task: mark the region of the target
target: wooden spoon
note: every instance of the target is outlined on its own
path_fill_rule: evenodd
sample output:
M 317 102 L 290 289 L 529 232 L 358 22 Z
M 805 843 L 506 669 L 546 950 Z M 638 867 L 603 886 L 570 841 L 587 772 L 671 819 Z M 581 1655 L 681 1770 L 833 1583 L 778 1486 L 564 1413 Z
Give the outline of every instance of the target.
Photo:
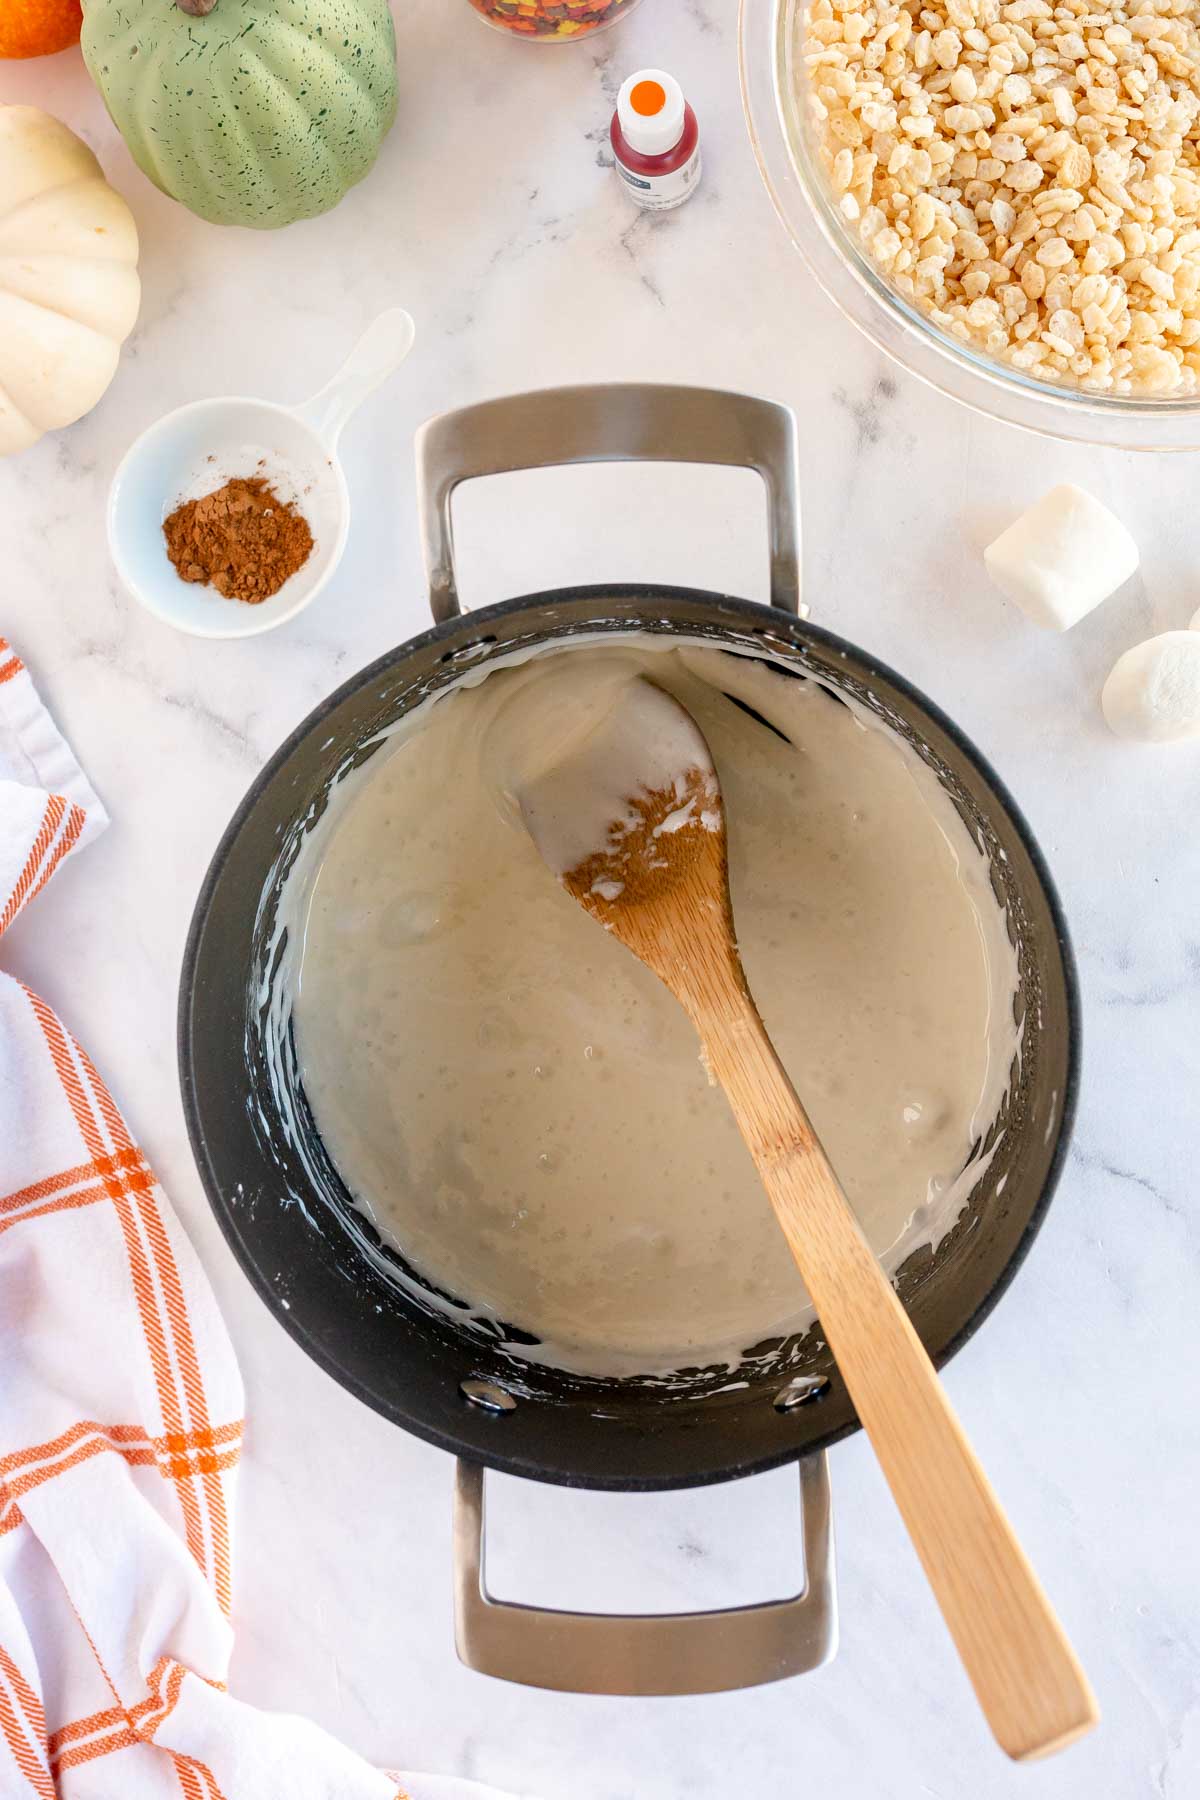
M 635 680 L 602 726 L 518 796 L 526 823 L 545 859 L 577 901 L 660 978 L 684 1008 L 699 1033 L 707 1066 L 725 1092 L 819 1315 L 820 1324 L 879 1461 L 989 1724 L 1000 1746 L 1015 1760 L 1031 1759 L 1065 1747 L 1097 1723 L 1098 1707 L 1085 1675 L 967 1439 L 907 1314 L 868 1244 L 760 1019 L 738 955 L 729 889 L 724 811 L 711 755 L 698 727 L 678 702 L 644 680 Z M 645 780 L 630 780 L 642 745 Z

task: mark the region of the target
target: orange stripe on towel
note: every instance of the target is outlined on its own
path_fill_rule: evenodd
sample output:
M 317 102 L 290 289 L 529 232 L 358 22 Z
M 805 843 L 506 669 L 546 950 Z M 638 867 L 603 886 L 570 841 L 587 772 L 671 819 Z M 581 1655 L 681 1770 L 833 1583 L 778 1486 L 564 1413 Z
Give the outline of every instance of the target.
M 126 1724 L 107 1737 L 68 1747 L 60 1754 L 51 1758 L 51 1770 L 56 1782 L 65 1770 L 102 1757 L 125 1748 L 136 1746 L 140 1741 L 134 1732 Z
M 31 1206 L 16 1214 L 0 1220 L 0 1234 L 11 1228 L 24 1224 L 32 1220 L 65 1210 L 70 1210 L 93 1204 L 110 1197 L 106 1186 L 98 1184 L 93 1187 L 66 1194 L 37 1206 Z
M 30 901 L 37 897 L 67 854 L 74 848 L 80 836 L 86 817 L 84 810 L 76 804 L 72 803 L 65 828 L 55 844 L 37 883 L 29 897 Z
M 203 1380 L 176 1260 L 150 1182 L 138 1198 L 140 1218 L 156 1264 L 192 1426 L 202 1431 L 211 1428 Z M 201 1469 L 201 1479 L 208 1511 L 211 1538 L 214 1587 L 221 1608 L 228 1618 L 232 1607 L 230 1537 L 224 1490 L 215 1470 Z M 134 1149 L 123 1118 L 107 1088 L 85 1052 L 79 1050 L 79 1058 L 119 1155 Z
M 63 1747 L 80 1739 L 90 1737 L 110 1727 L 126 1724 L 126 1715 L 121 1707 L 111 1707 L 59 1728 L 48 1739 L 48 1748 L 52 1757 Z
M 113 1200 L 126 1245 L 126 1252 L 165 1429 L 169 1432 L 186 1429 L 166 1340 L 163 1314 L 127 1188 L 141 1185 L 137 1177 L 114 1182 Z M 85 1089 L 72 1050 L 78 1050 L 51 1009 L 26 988 L 30 1004 L 40 1024 L 61 1083 L 69 1101 L 87 1153 L 97 1159 L 107 1154 L 99 1122 Z M 202 1572 L 207 1567 L 205 1518 L 193 1476 L 175 1478 L 189 1552 Z M 132 1148 L 124 1131 L 119 1149 Z
M 4 1492 L 14 1500 L 99 1454 L 118 1453 L 129 1466 L 157 1467 L 162 1476 L 178 1485 L 204 1474 L 206 1465 L 216 1474 L 235 1468 L 240 1457 L 240 1445 L 222 1452 L 164 1458 L 149 1446 L 123 1447 L 103 1437 L 91 1437 L 52 1463 L 44 1464 L 12 1478 L 5 1485 Z
M 156 1692 L 149 1713 L 135 1725 L 138 1736 L 149 1742 L 174 1709 L 178 1701 L 186 1671 L 179 1662 L 172 1662 L 164 1691 L 161 1695 Z
M 0 917 L 0 933 L 7 929 L 23 905 L 43 860 L 61 825 L 68 804 L 61 795 L 49 795 L 47 800 L 42 823 L 30 849 L 21 873 Z
M 46 1722 L 43 1706 L 40 1698 L 25 1678 L 15 1662 L 4 1648 L 0 1645 L 0 1669 L 10 1684 L 25 1720 L 40 1742 L 46 1742 Z
M 129 1191 L 153 1179 L 141 1152 L 133 1146 L 115 1156 L 104 1156 L 51 1176 L 0 1199 L 0 1233 L 10 1225 L 61 1210 L 79 1207 L 107 1197 L 112 1199 L 122 1187 Z M 45 1204 L 36 1207 L 31 1203 L 45 1200 Z M 94 1185 L 82 1187 L 84 1181 L 92 1181 Z M 73 1187 L 77 1192 L 64 1192 Z
M 0 1213 L 15 1209 L 28 1202 L 41 1199 L 99 1175 L 101 1171 L 99 1165 L 94 1161 L 83 1163 L 37 1182 L 0 1199 Z
M 176 1758 L 175 1763 L 181 1789 L 185 1800 L 205 1800 L 198 1778 L 192 1769 Z
M 153 1437 L 138 1425 L 103 1425 L 93 1419 L 78 1422 L 55 1438 L 0 1459 L 0 1476 L 59 1458 L 82 1438 L 94 1436 L 104 1439 L 126 1457 L 132 1453 L 126 1445 L 146 1451 L 145 1460 L 163 1463 L 191 1459 L 197 1461 L 220 1453 L 219 1446 L 235 1447 L 225 1453 L 236 1453 L 244 1426 L 244 1421 L 235 1421 L 220 1427 L 186 1433 L 168 1433 Z
M 178 1752 L 173 1752 L 182 1787 L 184 1783 L 184 1769 L 200 1777 L 201 1781 L 194 1790 L 184 1786 L 184 1792 L 190 1797 L 193 1792 L 197 1795 L 197 1800 L 227 1800 L 208 1765 L 193 1757 L 186 1756 Z
M 11 1683 L 13 1676 L 7 1672 L 13 1670 L 21 1687 L 13 1682 L 13 1693 L 23 1716 L 19 1719 L 4 1679 L 0 1675 L 0 1729 L 18 1768 L 25 1777 L 32 1791 L 43 1800 L 55 1800 L 55 1792 L 44 1753 L 45 1730 L 41 1707 L 35 1695 L 33 1712 L 41 1728 L 29 1718 L 29 1711 L 20 1694 L 27 1685 L 6 1653 L 0 1651 L 0 1668 Z

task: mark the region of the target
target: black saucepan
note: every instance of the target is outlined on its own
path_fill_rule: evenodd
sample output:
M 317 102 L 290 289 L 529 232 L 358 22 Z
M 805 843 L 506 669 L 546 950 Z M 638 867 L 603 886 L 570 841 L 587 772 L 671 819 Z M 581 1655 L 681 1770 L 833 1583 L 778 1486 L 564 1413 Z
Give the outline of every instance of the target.
M 1021 1047 L 997 1125 L 975 1152 L 985 1169 L 963 1216 L 936 1253 L 919 1252 L 900 1271 L 898 1286 L 931 1356 L 941 1363 L 983 1322 L 1027 1251 L 1051 1196 L 1072 1125 L 1079 1054 L 1076 984 L 1065 927 L 1047 870 L 1018 808 L 988 764 L 937 707 L 867 653 L 798 618 L 794 422 L 786 409 L 746 397 L 700 390 L 624 386 L 559 390 L 488 403 L 430 422 L 418 442 L 420 493 L 436 625 L 355 675 L 303 723 L 257 777 L 219 845 L 195 909 L 182 974 L 178 1049 L 190 1138 L 209 1198 L 236 1256 L 279 1321 L 336 1380 L 396 1423 L 465 1459 L 460 1519 L 470 1580 L 480 1466 L 565 1484 L 614 1489 L 667 1489 L 746 1475 L 825 1448 L 857 1425 L 853 1409 L 819 1336 L 755 1345 L 737 1386 L 726 1370 L 692 1369 L 671 1382 L 581 1380 L 517 1359 L 480 1325 L 459 1325 L 393 1278 L 387 1252 L 354 1209 L 316 1134 L 285 1043 L 286 1106 L 268 1069 L 265 1002 L 279 885 L 338 776 L 374 754 L 384 730 L 422 700 L 509 651 L 583 634 L 649 632 L 768 653 L 785 677 L 813 674 L 890 722 L 935 773 L 985 854 L 1019 954 Z M 687 588 L 599 586 L 525 596 L 463 617 L 457 608 L 449 502 L 458 481 L 514 468 L 621 458 L 755 467 L 768 487 L 772 606 Z M 597 1631 L 591 1657 L 557 1658 L 552 1614 L 530 1614 L 548 1653 L 490 1658 L 518 1679 L 645 1693 L 734 1685 L 733 1614 L 723 1614 L 725 1653 L 697 1657 L 683 1675 Z M 754 1680 L 812 1665 L 776 1650 L 743 1658 Z M 487 1651 L 466 1645 L 460 1604 L 460 1647 L 478 1667 L 490 1666 Z

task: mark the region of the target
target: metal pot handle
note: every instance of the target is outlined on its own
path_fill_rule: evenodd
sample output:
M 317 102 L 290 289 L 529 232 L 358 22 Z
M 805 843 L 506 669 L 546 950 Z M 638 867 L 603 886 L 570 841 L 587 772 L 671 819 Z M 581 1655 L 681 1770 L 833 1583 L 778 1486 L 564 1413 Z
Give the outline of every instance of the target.
M 797 613 L 800 595 L 796 428 L 791 409 L 757 397 L 713 389 L 641 384 L 612 384 L 549 389 L 487 401 L 430 419 L 418 431 L 416 441 L 418 507 L 433 615 L 441 623 L 461 613 L 454 565 L 451 508 L 452 493 L 461 482 L 490 474 L 593 461 L 657 461 L 724 465 L 757 469 L 767 489 L 770 548 L 770 593 L 773 606 Z
M 807 1672 L 832 1658 L 837 1646 L 837 1606 L 828 1464 L 824 1451 L 800 1459 L 799 1478 L 805 1585 L 796 1595 L 743 1608 L 661 1615 L 574 1613 L 499 1601 L 488 1595 L 485 1576 L 484 1467 L 473 1462 L 457 1461 L 453 1529 L 456 1645 L 460 1661 L 476 1671 L 521 1684 L 560 1691 L 607 1695 L 673 1696 L 716 1692 L 762 1684 Z

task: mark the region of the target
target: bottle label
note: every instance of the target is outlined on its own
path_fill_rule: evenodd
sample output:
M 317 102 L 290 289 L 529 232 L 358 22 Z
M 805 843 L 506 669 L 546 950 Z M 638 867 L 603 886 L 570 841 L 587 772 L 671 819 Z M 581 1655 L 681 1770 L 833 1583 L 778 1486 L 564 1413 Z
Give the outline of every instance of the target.
M 666 210 L 680 205 L 689 197 L 699 180 L 701 172 L 701 150 L 698 144 L 690 158 L 677 169 L 669 173 L 648 176 L 631 170 L 618 159 L 616 163 L 617 171 L 627 187 L 631 199 L 645 210 Z

